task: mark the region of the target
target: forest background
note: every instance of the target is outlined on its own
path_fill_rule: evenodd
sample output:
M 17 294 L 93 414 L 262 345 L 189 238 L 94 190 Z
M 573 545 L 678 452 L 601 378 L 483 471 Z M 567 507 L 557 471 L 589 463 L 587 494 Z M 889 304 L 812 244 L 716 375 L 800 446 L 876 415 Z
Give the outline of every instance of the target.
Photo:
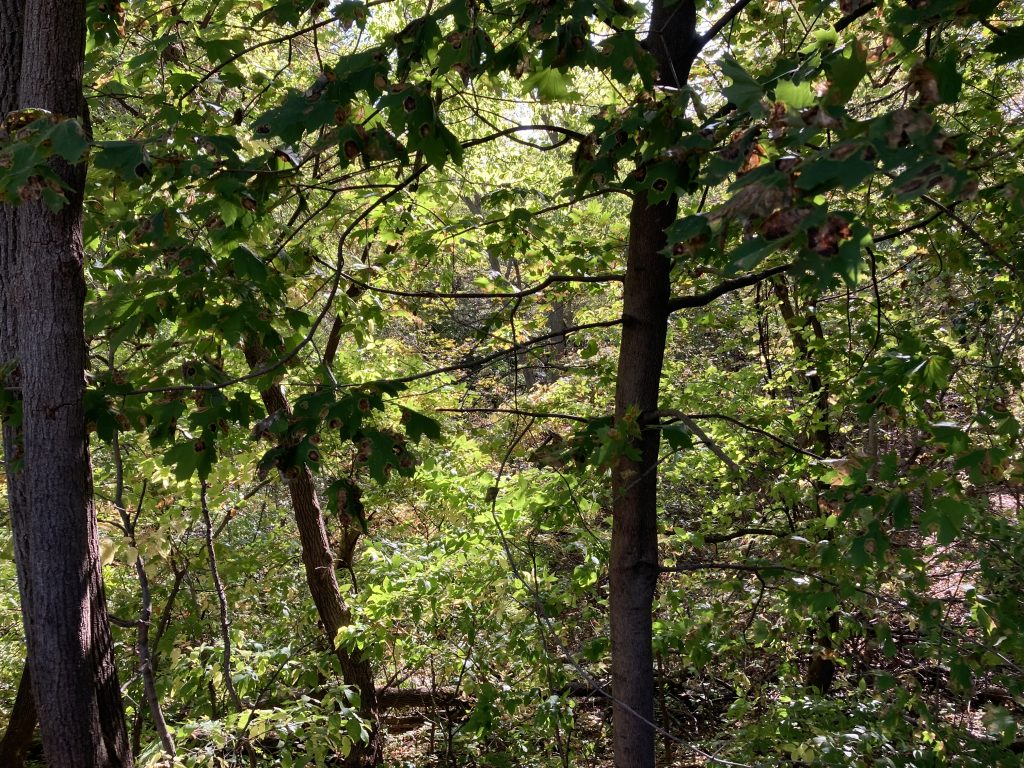
M 0 535 L 0 764 L 65 766 L 590 765 L 1018 766 L 1024 751 L 1022 452 L 1024 33 L 1019 4 L 995 0 L 568 2 L 213 0 L 207 3 L 0 0 L 0 346 L 7 511 Z

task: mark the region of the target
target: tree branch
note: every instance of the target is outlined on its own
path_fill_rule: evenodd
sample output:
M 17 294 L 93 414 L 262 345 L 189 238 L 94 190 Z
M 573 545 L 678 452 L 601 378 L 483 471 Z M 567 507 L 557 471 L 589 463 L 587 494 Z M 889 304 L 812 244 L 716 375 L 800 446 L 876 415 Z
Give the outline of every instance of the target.
M 614 327 L 622 324 L 622 318 L 583 324 L 544 335 L 531 338 L 509 346 L 501 350 L 476 358 L 470 358 L 461 362 L 418 373 L 392 379 L 380 379 L 389 383 L 408 383 L 447 373 L 480 367 L 501 358 L 546 341 L 572 333 L 590 329 Z
M 759 427 L 744 422 L 728 415 L 715 413 L 696 413 L 694 414 L 685 414 L 690 420 L 709 420 L 713 419 L 726 421 L 747 430 L 761 435 L 791 450 L 819 461 L 824 459 L 824 457 L 802 448 Z M 672 417 L 676 415 L 678 411 L 669 410 L 656 412 L 656 416 L 660 414 Z
M 664 414 L 670 416 L 675 420 L 685 425 L 688 430 L 692 433 L 733 472 L 739 474 L 739 466 L 698 426 L 694 420 L 687 415 L 679 411 L 658 411 L 659 414 Z
M 519 299 L 536 294 L 556 283 L 596 283 L 621 282 L 625 279 L 619 274 L 606 274 L 590 276 L 551 275 L 539 284 L 517 292 L 446 292 L 424 291 L 406 291 L 384 288 L 360 281 L 349 273 L 342 273 L 343 277 L 357 286 L 366 290 L 387 295 L 410 298 L 418 298 L 439 300 L 462 299 Z
M 507 408 L 462 407 L 464 408 L 437 408 L 434 412 L 453 413 L 471 413 L 504 414 L 540 419 L 555 419 L 585 423 L 590 423 L 593 419 L 576 415 L 552 412 L 529 411 L 520 409 Z
M 739 15 L 752 0 L 739 0 L 718 19 L 707 32 L 700 36 L 698 43 L 698 50 L 702 49 Z
M 842 18 L 833 25 L 834 31 L 839 32 L 849 26 L 855 21 L 868 13 L 875 8 L 877 4 L 876 0 L 870 0 Z
M 680 309 L 706 306 L 725 294 L 754 285 L 764 280 L 787 271 L 793 266 L 790 262 L 776 267 L 742 277 L 726 280 L 708 291 L 696 295 L 675 297 L 669 300 L 669 312 L 672 313 Z

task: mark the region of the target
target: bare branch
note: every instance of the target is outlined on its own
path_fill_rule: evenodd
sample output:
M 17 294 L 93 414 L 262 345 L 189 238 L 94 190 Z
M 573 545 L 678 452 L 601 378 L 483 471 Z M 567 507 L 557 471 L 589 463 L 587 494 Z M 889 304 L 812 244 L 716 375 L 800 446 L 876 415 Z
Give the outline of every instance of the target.
M 424 291 L 404 291 L 379 287 L 359 280 L 349 273 L 342 273 L 343 277 L 362 289 L 391 296 L 440 300 L 463 299 L 519 299 L 539 293 L 551 285 L 559 283 L 595 283 L 622 282 L 625 278 L 620 274 L 606 274 L 589 276 L 551 275 L 539 284 L 517 292 L 446 292 Z
M 725 294 L 754 285 L 764 280 L 787 271 L 793 266 L 790 262 L 764 271 L 737 278 L 726 280 L 708 291 L 696 295 L 676 297 L 670 299 L 668 307 L 670 313 L 686 308 L 693 308 L 706 306 Z

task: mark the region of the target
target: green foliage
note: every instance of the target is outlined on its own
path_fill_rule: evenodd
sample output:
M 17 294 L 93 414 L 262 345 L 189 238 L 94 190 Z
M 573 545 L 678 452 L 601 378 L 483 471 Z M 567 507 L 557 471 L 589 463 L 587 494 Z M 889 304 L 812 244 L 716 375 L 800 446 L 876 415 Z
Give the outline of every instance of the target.
M 665 439 L 658 468 L 661 576 L 654 613 L 659 723 L 682 743 L 664 741 L 666 765 L 697 750 L 748 765 L 1010 765 L 1021 722 L 1020 576 L 1022 221 L 1020 24 L 1010 3 L 947 1 L 879 5 L 843 24 L 847 5 L 749 3 L 696 60 L 685 88 L 661 88 L 643 33 L 647 6 L 620 2 L 394 3 L 234 2 L 91 4 L 87 84 L 92 136 L 75 121 L 26 109 L 7 116 L 0 137 L 0 202 L 66 204 L 54 163 L 89 163 L 83 230 L 89 291 L 84 312 L 92 365 L 86 398 L 111 607 L 122 617 L 139 610 L 134 558 L 141 556 L 153 590 L 158 689 L 185 765 L 328 765 L 370 734 L 315 623 L 287 488 L 310 472 L 352 616 L 340 640 L 373 660 L 378 680 L 454 692 L 461 705 L 432 710 L 433 749 L 452 765 L 571 765 L 608 752 L 603 700 L 574 695 L 573 683 L 608 680 L 607 585 L 611 527 L 608 470 L 621 456 L 637 459 L 636 437 L 655 427 Z M 729 278 L 778 267 L 774 277 L 671 316 L 659 413 L 611 418 L 629 205 L 639 199 L 679 207 L 663 241 L 675 297 L 700 296 Z M 232 610 L 233 680 L 246 708 L 233 711 L 222 674 L 219 619 L 199 516 L 199 480 L 209 485 L 218 559 Z M 11 600 L 1 605 L 0 694 L 9 702 L 21 658 Z M 148 763 L 161 760 L 136 676 L 124 674 Z M 809 693 L 804 677 L 819 656 L 835 663 L 831 694 Z M 110 499 L 139 504 L 134 544 Z M 289 407 L 267 414 L 263 394 L 277 389 Z M 13 584 L 9 543 L 4 545 L 0 577 Z M 701 19 L 722 18 L 726 4 L 701 5 Z M 8 393 L 2 409 L 17 426 L 17 397 Z

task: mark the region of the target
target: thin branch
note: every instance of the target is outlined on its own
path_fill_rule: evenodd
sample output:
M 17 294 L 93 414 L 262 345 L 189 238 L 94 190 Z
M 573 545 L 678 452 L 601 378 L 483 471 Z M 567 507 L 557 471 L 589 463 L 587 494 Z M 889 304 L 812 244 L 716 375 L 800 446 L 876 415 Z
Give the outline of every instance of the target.
M 470 358 L 461 362 L 401 377 L 389 379 L 379 379 L 390 383 L 404 384 L 448 373 L 477 368 L 541 343 L 555 338 L 589 329 L 614 327 L 622 324 L 622 318 L 612 320 L 592 322 L 525 340 L 492 353 L 475 358 Z
M 366 290 L 387 295 L 409 298 L 419 298 L 437 300 L 482 299 L 519 299 L 539 293 L 551 285 L 559 283 L 593 283 L 624 282 L 624 276 L 620 274 L 605 274 L 590 276 L 551 275 L 539 284 L 517 292 L 445 292 L 423 291 L 406 291 L 384 288 L 360 281 L 349 273 L 342 273 L 343 277 L 357 286 Z
M 839 32 L 852 24 L 853 22 L 867 14 L 877 6 L 876 0 L 871 0 L 845 16 L 833 25 L 834 31 Z
M 290 41 L 315 31 L 319 28 L 335 23 L 337 19 L 332 16 L 326 19 L 290 33 L 273 38 L 263 40 L 246 47 L 222 61 L 215 67 L 206 73 L 195 82 L 181 97 L 182 102 L 192 94 L 209 79 L 240 58 L 258 49 Z
M 706 306 L 725 294 L 754 285 L 764 280 L 787 271 L 793 266 L 789 263 L 742 277 L 726 280 L 713 288 L 699 294 L 671 298 L 668 305 L 670 313 L 686 308 L 693 308 Z
M 576 415 L 552 412 L 532 411 L 510 408 L 502 408 L 464 407 L 462 408 L 437 408 L 434 412 L 463 413 L 506 414 L 537 419 L 555 419 L 585 423 L 590 423 L 593 419 Z
M 518 125 L 499 130 L 486 136 L 466 141 L 462 143 L 463 148 L 468 148 L 492 141 L 497 138 L 508 137 L 519 143 L 544 151 L 548 151 L 559 147 L 571 140 L 584 141 L 587 137 L 579 132 L 561 126 L 537 124 Z M 564 140 L 548 145 L 540 145 L 516 138 L 514 134 L 523 131 L 541 131 L 560 134 L 564 136 Z
M 787 532 L 765 528 L 749 527 L 747 528 L 740 528 L 728 533 L 720 534 L 711 534 L 702 536 L 704 544 L 717 544 L 724 543 L 747 536 L 759 535 L 783 538 L 791 535 Z
M 747 423 L 728 415 L 716 413 L 693 413 L 685 415 L 690 419 L 697 420 L 722 420 L 733 424 L 746 430 L 763 436 L 791 450 L 819 461 L 824 460 L 823 456 L 799 447 L 790 442 L 771 433 L 761 428 Z M 671 417 L 677 412 L 670 410 L 668 411 L 659 411 L 654 415 L 663 414 Z
M 207 501 L 207 494 L 208 486 L 206 480 L 201 480 L 200 495 L 206 545 L 210 568 L 219 605 L 220 625 L 223 649 L 222 658 L 222 667 L 225 686 L 231 700 L 237 711 L 241 711 L 243 707 L 241 700 L 234 686 L 232 676 L 231 655 L 230 616 L 225 589 L 221 580 L 219 573 L 213 539 L 213 528 Z
M 659 413 L 663 413 L 670 416 L 677 421 L 681 423 L 692 433 L 717 457 L 733 472 L 738 474 L 740 470 L 738 466 L 704 431 L 694 420 L 684 413 L 677 411 L 659 411 Z
M 700 36 L 698 40 L 698 50 L 702 49 L 710 42 L 742 12 L 752 0 L 739 0 L 718 19 L 707 32 Z
M 940 210 L 930 216 L 916 222 L 913 222 L 905 226 L 880 235 L 872 238 L 875 244 L 895 239 L 928 225 L 945 214 L 945 211 Z
M 146 701 L 164 752 L 173 759 L 176 754 L 176 746 L 163 713 L 156 685 L 149 634 L 152 620 L 152 596 L 143 558 L 138 547 L 136 528 L 148 487 L 147 481 L 143 480 L 134 516 L 124 506 L 124 467 L 122 451 L 117 431 L 111 441 L 115 468 L 115 494 L 114 503 L 129 543 L 136 553 L 134 565 L 140 589 L 141 604 L 136 625 L 136 651 L 139 659 L 138 670 L 142 678 Z

